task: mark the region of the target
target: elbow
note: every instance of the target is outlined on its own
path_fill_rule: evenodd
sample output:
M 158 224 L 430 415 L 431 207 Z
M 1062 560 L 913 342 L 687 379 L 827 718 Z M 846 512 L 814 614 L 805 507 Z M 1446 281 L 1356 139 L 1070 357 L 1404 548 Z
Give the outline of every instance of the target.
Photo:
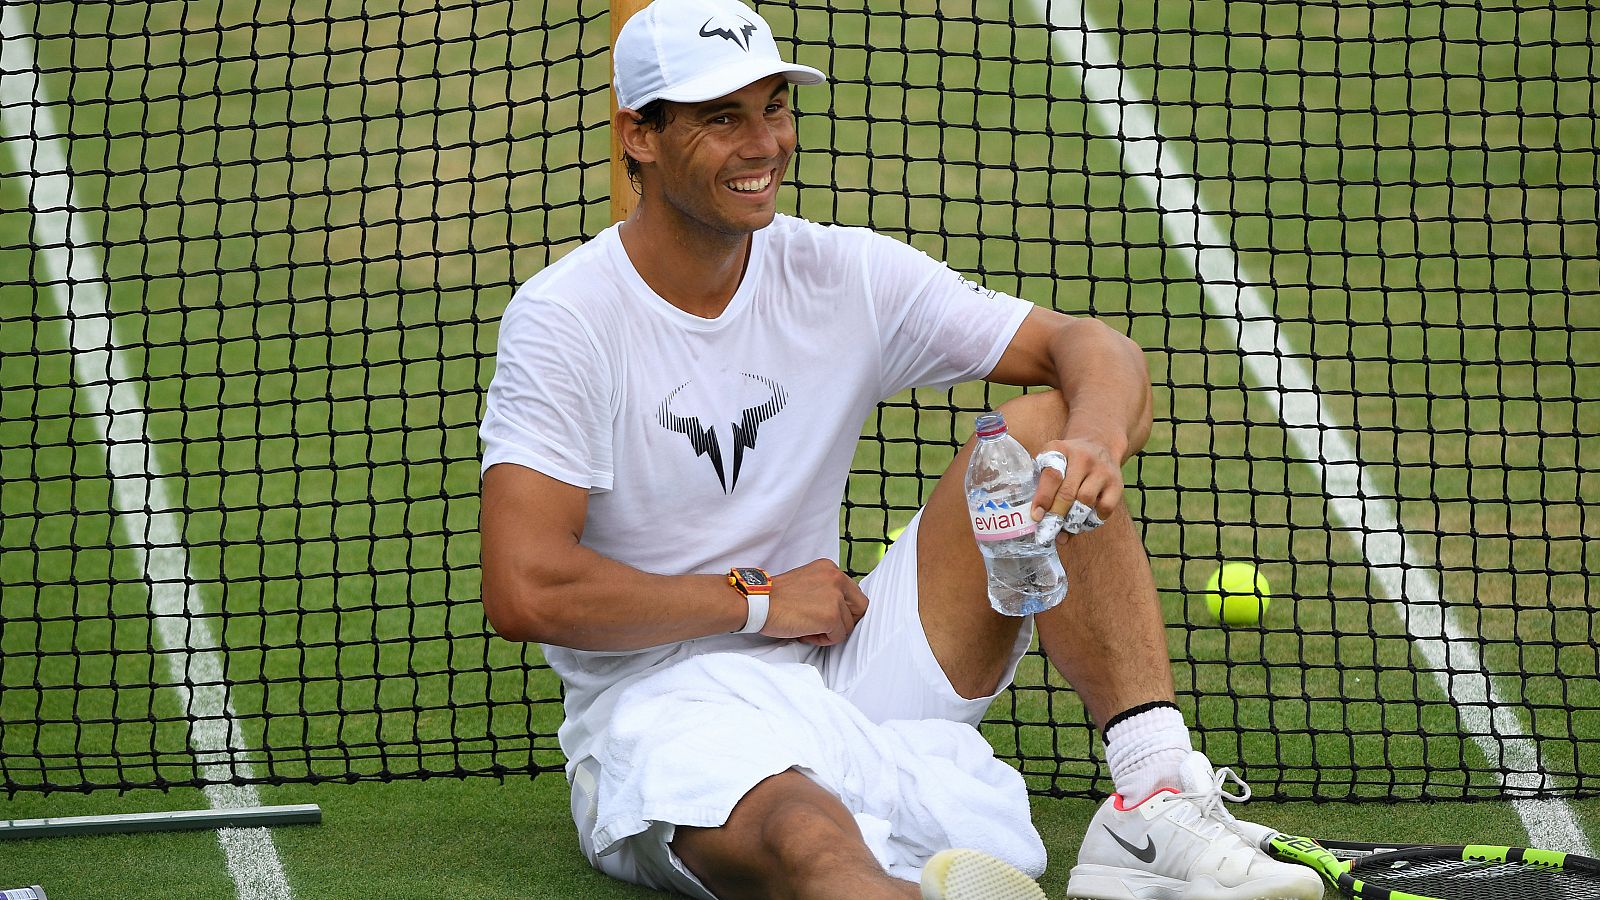
M 1153 421 L 1152 404 L 1147 398 L 1142 415 L 1130 435 L 1130 440 L 1123 462 L 1142 452 L 1146 448 L 1153 431 Z
M 1153 431 L 1153 416 L 1154 406 L 1153 389 L 1147 381 L 1141 396 L 1137 413 L 1130 424 L 1128 436 L 1129 440 L 1122 463 L 1143 451 L 1147 445 Z
M 1136 364 L 1148 373 L 1148 359 L 1146 353 L 1139 343 L 1129 336 L 1106 323 L 1097 319 L 1092 321 L 1102 329 L 1106 335 L 1104 339 L 1112 345 L 1120 347 L 1122 353 L 1126 354 L 1129 361 Z
M 1149 440 L 1153 427 L 1154 398 L 1149 358 L 1141 346 L 1130 337 L 1100 322 L 1113 336 L 1112 340 L 1120 344 L 1127 357 L 1130 373 L 1137 371 L 1142 381 L 1138 409 L 1129 433 L 1129 446 L 1126 453 L 1129 458 L 1143 450 Z
M 536 591 L 514 591 L 496 587 L 486 578 L 483 585 L 482 600 L 487 620 L 494 633 L 507 641 L 549 643 L 553 628 L 545 608 L 547 604 Z

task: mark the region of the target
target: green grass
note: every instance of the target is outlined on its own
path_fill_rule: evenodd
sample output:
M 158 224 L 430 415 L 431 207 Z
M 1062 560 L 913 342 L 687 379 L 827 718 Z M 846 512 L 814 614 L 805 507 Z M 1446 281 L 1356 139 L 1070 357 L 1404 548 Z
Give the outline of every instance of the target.
M 231 1 L 44 4 L 37 55 L 67 132 L 83 222 L 101 243 L 119 351 L 139 377 L 155 458 L 181 494 L 191 579 L 221 636 L 236 710 L 258 774 L 278 778 L 362 778 L 559 767 L 557 685 L 536 651 L 488 637 L 478 604 L 476 427 L 502 308 L 513 287 L 607 224 L 607 28 L 594 4 L 322 0 L 274 10 Z M 1372 484 L 1395 499 L 1410 540 L 1542 745 L 1546 767 L 1592 795 L 1600 763 L 1594 514 L 1600 441 L 1600 166 L 1595 48 L 1600 12 L 1577 4 L 1372 4 L 1199 0 L 1135 8 L 1092 0 L 1089 13 L 1114 34 L 1132 91 L 1152 97 L 1159 126 L 1230 233 L 1245 281 L 1266 289 L 1288 344 L 1312 366 L 1330 416 L 1350 426 Z M 1216 762 L 1240 765 L 1263 794 L 1360 803 L 1283 806 L 1286 826 L 1419 836 L 1435 806 L 1367 800 L 1494 795 L 1498 781 L 1372 580 L 1356 533 L 1330 528 L 1323 488 L 1242 368 L 1227 325 L 1208 309 L 1183 253 L 1167 247 L 1155 201 L 1124 177 L 1118 142 L 1097 132 L 1077 79 L 1023 5 L 917 2 L 894 7 L 769 6 L 778 33 L 805 36 L 795 55 L 832 73 L 830 86 L 797 90 L 802 150 L 782 202 L 804 216 L 895 233 L 995 287 L 1071 313 L 1098 315 L 1147 347 L 1158 406 L 1151 446 L 1126 469 L 1154 565 L 1182 699 Z M 131 548 L 143 540 L 117 523 L 103 448 L 73 386 L 70 325 L 43 288 L 16 148 L 0 142 L 0 781 L 22 791 L 0 816 L 200 805 L 197 792 L 34 796 L 35 788 L 190 783 L 197 775 Z M 270 799 L 327 804 L 329 824 L 277 835 L 292 881 L 305 896 L 633 896 L 590 873 L 572 848 L 559 777 L 270 788 Z M 866 423 L 841 513 L 841 564 L 857 573 L 925 498 L 979 411 L 1013 392 L 973 386 L 894 398 Z M 228 893 L 211 837 L 178 835 L 0 845 L 0 887 L 27 863 L 78 896 L 97 896 L 96 869 L 197 897 Z M 1033 657 L 985 731 L 1043 793 L 1107 790 L 1080 703 Z M 1220 559 L 1258 560 L 1278 595 L 1262 628 L 1226 631 L 1212 625 L 1196 592 Z M 1037 800 L 1059 859 L 1069 855 L 1091 807 L 1081 800 Z M 1463 836 L 1519 841 L 1504 805 L 1446 807 Z
M 549 897 L 618 900 L 666 895 L 608 879 L 589 868 L 579 852 L 567 812 L 564 782 L 554 776 L 504 781 L 438 779 L 384 784 L 297 786 L 264 790 L 265 803 L 320 803 L 325 814 L 322 825 L 279 828 L 272 835 L 298 897 L 383 897 L 392 900 L 427 900 L 442 893 L 487 898 Z M 214 833 L 194 832 L 0 842 L 0 885 L 42 884 L 53 900 L 220 898 L 233 896 Z M 1510 809 L 1498 804 L 1302 804 L 1251 803 L 1250 815 L 1284 830 L 1330 838 L 1523 844 L 1527 838 Z M 185 808 L 205 805 L 196 791 L 19 799 L 0 805 L 0 814 L 17 818 Z M 1032 808 L 1052 861 L 1042 882 L 1050 896 L 1061 896 L 1082 835 L 1094 808 L 1092 800 L 1036 798 Z M 1600 800 L 1573 805 L 1589 828 L 1600 825 Z

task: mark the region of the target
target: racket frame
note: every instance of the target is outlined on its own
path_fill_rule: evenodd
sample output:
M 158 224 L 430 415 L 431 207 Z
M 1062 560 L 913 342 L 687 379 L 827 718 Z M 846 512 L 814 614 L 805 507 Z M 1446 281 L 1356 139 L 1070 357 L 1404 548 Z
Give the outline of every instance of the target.
M 1262 840 L 1261 848 L 1274 858 L 1307 866 L 1318 872 L 1326 881 L 1359 900 L 1439 900 L 1368 883 L 1351 872 L 1357 861 L 1380 855 L 1385 860 L 1428 859 L 1494 862 L 1524 862 L 1558 871 L 1571 869 L 1600 875 L 1600 861 L 1559 851 L 1477 844 L 1466 845 L 1378 843 L 1314 839 L 1277 832 Z

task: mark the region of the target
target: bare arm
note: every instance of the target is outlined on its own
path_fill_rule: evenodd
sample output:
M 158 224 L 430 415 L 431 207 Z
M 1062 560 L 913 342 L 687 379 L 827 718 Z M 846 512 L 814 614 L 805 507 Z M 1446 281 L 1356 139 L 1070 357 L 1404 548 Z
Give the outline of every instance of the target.
M 1065 435 L 1045 448 L 1060 450 L 1068 459 L 1068 474 L 1058 487 L 1052 484 L 1053 473 L 1041 478 L 1034 518 L 1042 517 L 1047 501 L 1052 512 L 1063 513 L 1075 498 L 1093 507 L 1107 518 L 1121 501 L 1123 487 L 1120 466 L 1143 448 L 1151 433 L 1153 404 L 1148 367 L 1142 350 L 1132 339 L 1093 319 L 1071 317 L 1051 310 L 1035 309 L 1028 315 L 988 380 L 1001 383 L 1032 386 L 1049 385 L 1059 388 L 1069 412 Z
M 480 524 L 484 607 L 492 627 L 506 639 L 539 642 L 585 650 L 616 651 L 632 650 L 733 631 L 745 625 L 748 609 L 745 599 L 720 575 L 665 576 L 645 573 L 580 545 L 587 510 L 588 492 L 530 469 L 502 463 L 484 473 Z M 852 580 L 829 561 L 821 560 L 776 576 L 764 635 L 827 644 L 843 640 L 866 609 L 866 600 Z

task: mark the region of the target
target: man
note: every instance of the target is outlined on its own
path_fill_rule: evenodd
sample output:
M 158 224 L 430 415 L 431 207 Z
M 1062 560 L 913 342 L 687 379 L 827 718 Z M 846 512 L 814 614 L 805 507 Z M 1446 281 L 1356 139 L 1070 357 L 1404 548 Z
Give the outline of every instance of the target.
M 915 897 L 940 898 L 1037 898 L 1044 859 L 1019 775 L 997 760 L 973 727 L 1010 679 L 1033 634 L 1102 727 L 1117 794 L 1096 813 L 1071 876 L 1071 897 L 1316 898 L 1323 892 L 1314 873 L 1267 859 L 1252 843 L 1256 833 L 1223 810 L 1225 777 L 1195 751 L 1176 705 L 1149 560 L 1122 502 L 1121 466 L 1148 438 L 1151 400 L 1143 352 L 1112 329 L 981 289 L 901 243 L 858 229 L 825 227 L 775 213 L 775 197 L 796 145 L 789 85 L 823 82 L 822 72 L 782 61 L 768 25 L 736 0 L 659 0 L 629 20 L 614 49 L 619 110 L 612 122 L 642 193 L 635 213 L 526 283 L 507 308 L 485 416 L 482 524 L 485 612 L 506 639 L 540 642 L 567 689 L 562 735 L 580 844 L 593 865 L 614 876 L 695 897 Z M 1055 449 L 1068 459 L 1065 478 L 1047 471 L 1035 498 L 1034 519 L 1081 501 L 1106 520 L 1097 530 L 1059 540 L 1072 589 L 1060 607 L 1029 619 L 992 611 L 961 484 L 971 446 L 958 455 L 923 509 L 859 587 L 836 566 L 839 509 L 860 424 L 879 401 L 909 387 L 977 379 L 1057 388 L 1003 404 L 1011 432 L 1034 454 Z

